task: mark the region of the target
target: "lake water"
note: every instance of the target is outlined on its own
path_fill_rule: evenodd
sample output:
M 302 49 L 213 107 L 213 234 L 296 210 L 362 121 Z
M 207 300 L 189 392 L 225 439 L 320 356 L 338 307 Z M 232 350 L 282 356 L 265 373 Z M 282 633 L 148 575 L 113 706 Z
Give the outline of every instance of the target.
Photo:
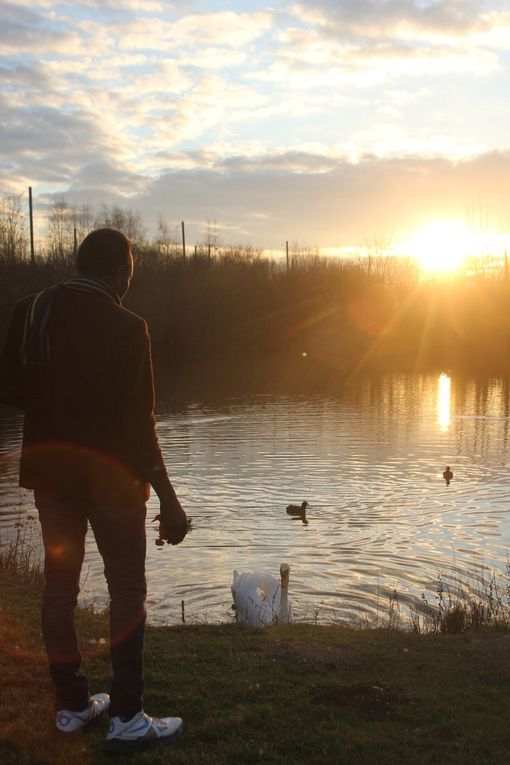
M 240 395 L 209 399 L 194 394 L 192 400 L 167 396 L 159 404 L 158 430 L 168 469 L 181 501 L 193 519 L 193 530 L 179 547 L 155 547 L 156 530 L 150 522 L 158 510 L 154 496 L 148 502 L 148 616 L 153 623 L 175 623 L 181 620 L 181 600 L 185 603 L 186 622 L 232 620 L 230 585 L 233 569 L 278 572 L 280 561 L 291 564 L 290 593 L 295 618 L 320 622 L 376 621 L 388 612 L 389 598 L 396 588 L 404 618 L 407 607 L 420 607 L 422 592 L 433 602 L 439 575 L 469 579 L 493 568 L 505 572 L 510 531 L 510 489 L 508 444 L 510 420 L 509 384 L 504 380 L 468 381 L 437 375 L 392 375 L 339 386 L 334 392 L 301 395 L 280 393 Z M 5 541 L 13 532 L 15 521 L 34 514 L 30 493 L 16 488 L 21 419 L 4 411 L 1 421 L 0 534 Z M 106 602 L 101 562 L 90 534 L 83 574 L 82 600 Z M 307 525 L 286 515 L 286 504 L 308 501 Z M 30 541 L 37 541 L 39 524 L 35 521 L 27 526 Z M 447 464 L 455 474 L 448 487 L 441 474 Z

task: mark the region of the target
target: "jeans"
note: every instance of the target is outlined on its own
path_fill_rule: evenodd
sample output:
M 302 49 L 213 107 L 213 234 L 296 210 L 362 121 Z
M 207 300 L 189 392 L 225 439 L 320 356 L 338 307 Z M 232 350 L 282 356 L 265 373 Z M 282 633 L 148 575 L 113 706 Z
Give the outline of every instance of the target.
M 56 709 L 84 710 L 89 704 L 89 685 L 81 667 L 81 658 L 74 622 L 74 612 L 79 591 L 80 574 L 84 557 L 87 522 L 89 522 L 104 563 L 104 570 L 110 596 L 110 650 L 113 674 L 111 693 L 110 715 L 130 718 L 143 708 L 143 647 L 146 616 L 145 605 L 146 590 L 145 567 L 146 542 L 145 529 L 146 507 L 142 502 L 131 506 L 104 506 L 97 502 L 86 503 L 75 498 L 71 499 L 35 492 L 35 503 L 39 513 L 45 552 L 45 584 L 42 606 L 42 626 L 50 673 L 56 689 Z

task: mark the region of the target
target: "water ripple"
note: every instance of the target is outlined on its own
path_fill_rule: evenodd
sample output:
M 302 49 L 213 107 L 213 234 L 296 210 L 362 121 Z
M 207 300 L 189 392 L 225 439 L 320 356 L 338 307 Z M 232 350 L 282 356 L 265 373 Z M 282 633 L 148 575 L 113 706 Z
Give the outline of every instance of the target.
M 183 599 L 188 621 L 232 619 L 230 588 L 233 568 L 278 570 L 280 561 L 290 562 L 293 606 L 296 617 L 338 621 L 362 618 L 372 619 L 388 609 L 389 598 L 396 588 L 402 604 L 417 604 L 423 591 L 433 597 L 438 575 L 454 566 L 467 574 L 493 566 L 504 569 L 510 535 L 510 482 L 507 477 L 509 424 L 507 392 L 501 381 L 452 381 L 446 403 L 437 376 L 391 376 L 340 389 L 337 395 L 288 396 L 284 395 L 239 396 L 220 401 L 165 402 L 159 407 L 158 430 L 168 469 L 183 504 L 193 518 L 194 529 L 182 546 L 159 549 L 152 544 L 156 532 L 150 522 L 158 510 L 155 496 L 148 504 L 148 599 L 150 618 L 157 623 L 178 623 Z M 12 532 L 15 520 L 34 512 L 31 494 L 16 487 L 21 419 L 4 415 L 0 420 L 0 528 L 4 537 Z M 102 567 L 92 539 L 88 539 L 81 597 L 106 602 Z M 305 499 L 310 503 L 306 524 L 285 514 L 285 506 Z M 447 487 L 441 476 L 446 464 L 452 465 L 454 479 Z

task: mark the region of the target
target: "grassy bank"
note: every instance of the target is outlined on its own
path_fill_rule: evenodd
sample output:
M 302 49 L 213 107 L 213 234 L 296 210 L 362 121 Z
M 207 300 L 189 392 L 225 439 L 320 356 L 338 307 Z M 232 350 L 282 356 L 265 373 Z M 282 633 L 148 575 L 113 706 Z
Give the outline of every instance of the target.
M 508 763 L 510 747 L 510 634 L 490 631 L 459 635 L 419 635 L 388 630 L 352 630 L 344 628 L 294 625 L 257 632 L 234 625 L 148 628 L 146 644 L 146 710 L 155 715 L 180 714 L 185 720 L 185 734 L 173 749 L 133 756 L 129 762 L 216 763 L 307 763 Z M 51 690 L 41 644 L 39 621 L 40 586 L 3 572 L 0 578 L 0 659 L 1 683 L 0 762 L 5 763 L 104 763 L 113 761 L 101 751 L 108 721 L 101 719 L 72 741 L 54 734 Z M 107 649 L 107 621 L 105 617 L 80 610 L 78 620 L 86 668 L 95 690 L 108 688 L 110 670 Z

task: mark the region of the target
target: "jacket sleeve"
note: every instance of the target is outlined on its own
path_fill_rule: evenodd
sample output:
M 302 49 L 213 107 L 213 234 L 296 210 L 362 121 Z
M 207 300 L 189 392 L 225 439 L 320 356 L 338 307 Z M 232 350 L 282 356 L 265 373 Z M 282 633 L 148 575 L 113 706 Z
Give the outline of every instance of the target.
M 117 415 L 117 427 L 120 447 L 128 462 L 136 471 L 142 481 L 152 483 L 158 476 L 167 475 L 155 428 L 153 371 L 151 353 L 151 345 L 146 323 L 141 318 L 131 330 L 119 338 L 113 355 L 113 390 Z
M 27 307 L 27 301 L 21 301 L 16 306 L 8 330 L 2 352 L 0 356 L 0 403 L 10 406 L 25 409 L 25 400 L 22 373 L 21 354 L 21 346 L 23 335 L 25 315 Z

